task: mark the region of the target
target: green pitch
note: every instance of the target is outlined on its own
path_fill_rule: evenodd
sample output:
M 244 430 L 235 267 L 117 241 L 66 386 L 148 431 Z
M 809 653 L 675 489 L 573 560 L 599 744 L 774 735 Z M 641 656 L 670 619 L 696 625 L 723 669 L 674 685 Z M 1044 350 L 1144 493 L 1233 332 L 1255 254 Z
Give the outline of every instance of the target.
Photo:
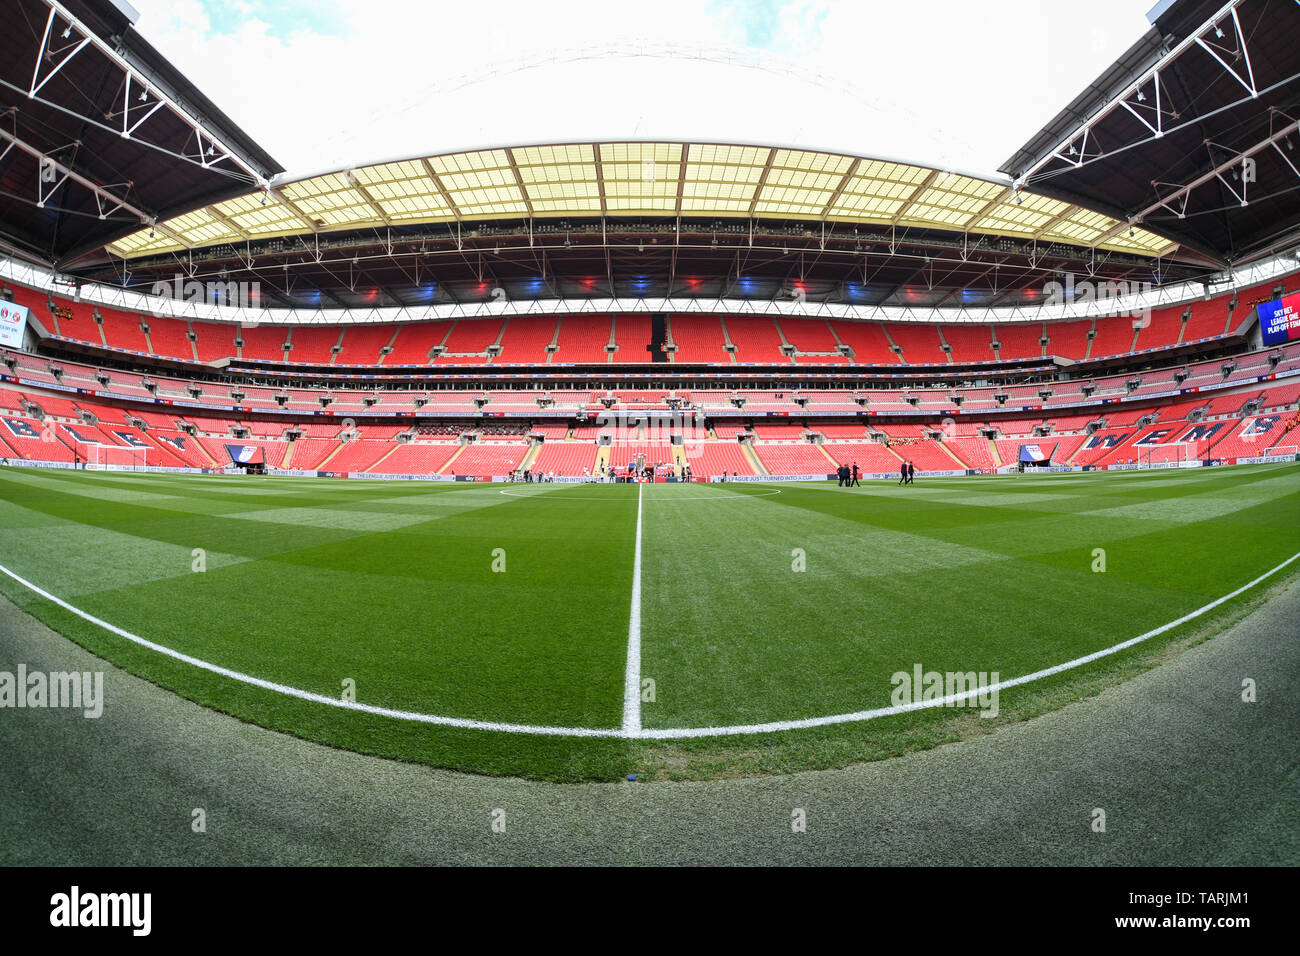
M 649 485 L 499 485 L 371 482 L 0 469 L 0 565 L 79 611 L 182 655 L 281 689 L 218 673 L 113 633 L 0 573 L 0 592 L 102 657 L 185 696 L 258 724 L 349 749 L 471 771 L 562 779 L 746 774 L 827 766 L 936 745 L 1062 704 L 1153 664 L 1171 645 L 1210 634 L 1300 563 L 1211 613 L 1123 652 L 1001 692 L 999 716 L 985 720 L 973 709 L 939 708 L 794 729 L 754 728 L 892 707 L 902 672 L 997 674 L 1003 681 L 1062 664 L 1165 625 L 1246 584 L 1300 552 L 1300 465 L 921 481 L 910 487 L 875 481 L 850 491 L 826 484 Z M 111 684 L 103 720 L 112 720 Z

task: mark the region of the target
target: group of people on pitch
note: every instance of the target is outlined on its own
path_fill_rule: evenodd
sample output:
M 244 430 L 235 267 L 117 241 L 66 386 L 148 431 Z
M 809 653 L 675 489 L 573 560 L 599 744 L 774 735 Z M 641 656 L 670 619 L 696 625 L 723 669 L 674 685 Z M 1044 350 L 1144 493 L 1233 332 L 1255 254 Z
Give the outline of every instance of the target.
M 837 470 L 838 486 L 845 487 L 860 486 L 860 470 L 856 462 L 851 465 L 840 465 Z M 902 462 L 900 466 L 900 485 L 910 484 L 914 482 L 915 466 L 909 462 Z

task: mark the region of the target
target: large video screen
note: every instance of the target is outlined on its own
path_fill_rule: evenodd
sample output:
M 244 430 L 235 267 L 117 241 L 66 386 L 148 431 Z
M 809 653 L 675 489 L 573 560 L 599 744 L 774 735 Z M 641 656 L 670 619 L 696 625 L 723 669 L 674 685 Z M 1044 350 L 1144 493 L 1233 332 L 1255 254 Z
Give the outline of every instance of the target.
M 22 347 L 28 312 L 27 307 L 10 302 L 0 302 L 0 346 L 18 349 Z
M 1258 307 L 1258 311 L 1263 337 L 1263 345 L 1277 345 L 1294 340 L 1300 340 L 1300 293 L 1294 293 L 1277 300 L 1262 304 Z

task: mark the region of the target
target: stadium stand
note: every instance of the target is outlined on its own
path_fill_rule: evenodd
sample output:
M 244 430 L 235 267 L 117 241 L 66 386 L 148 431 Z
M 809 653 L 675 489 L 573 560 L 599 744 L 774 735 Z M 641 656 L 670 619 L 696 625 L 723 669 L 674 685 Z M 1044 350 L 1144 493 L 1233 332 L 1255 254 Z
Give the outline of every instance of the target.
M 817 353 L 833 353 L 837 351 L 839 343 L 825 320 L 782 317 L 776 321 L 786 341 L 800 352 Z
M 736 363 L 766 363 L 789 364 L 789 359 L 781 350 L 782 343 L 781 334 L 774 320 L 769 317 L 756 317 L 750 321 L 734 321 L 730 317 L 722 321 L 735 348 Z
M 695 363 L 726 364 L 731 361 L 731 355 L 724 347 L 725 343 L 721 321 L 717 316 L 686 315 L 674 315 L 669 318 L 672 340 L 676 346 L 675 363 Z
M 438 358 L 437 364 L 476 364 L 488 361 L 487 348 L 497 342 L 504 325 L 504 320 L 499 318 L 487 318 L 483 319 L 462 319 L 456 321 L 447 336 L 443 355 Z
M 823 448 L 837 463 L 852 466 L 855 462 L 864 473 L 897 473 L 902 459 L 883 444 L 863 442 L 836 442 L 823 444 Z
M 478 443 L 464 446 L 463 451 L 441 469 L 441 473 L 452 473 L 487 478 L 506 475 L 518 467 L 529 448 L 526 444 L 515 442 L 508 444 L 500 443 L 482 444 Z
M 543 443 L 531 465 L 534 471 L 557 474 L 562 476 L 577 477 L 585 473 L 590 474 L 594 468 L 596 460 L 597 446 L 590 442 L 554 442 L 548 441 Z
M 54 335 L 86 344 L 63 356 L 2 351 L 0 371 L 22 381 L 0 384 L 3 450 L 15 456 L 70 462 L 78 444 L 142 448 L 148 465 L 206 467 L 227 462 L 226 441 L 257 445 L 272 466 L 333 472 L 503 474 L 528 456 L 527 433 L 546 437 L 531 464 L 538 470 L 577 475 L 596 461 L 597 437 L 615 431 L 579 416 L 603 412 L 602 398 L 624 411 L 667 409 L 672 387 L 569 387 L 547 391 L 539 383 L 451 389 L 394 367 L 432 365 L 430 352 L 443 345 L 438 365 L 626 365 L 648 362 L 653 319 L 647 314 L 539 316 L 352 326 L 248 327 L 138 315 L 18 287 L 11 290 Z M 705 413 L 718 441 L 688 441 L 684 451 L 697 477 L 722 473 L 819 474 L 835 460 L 858 454 L 863 470 L 893 472 L 902 456 L 924 470 L 991 469 L 1013 463 L 1020 443 L 1055 446 L 1055 460 L 1102 467 L 1135 458 L 1200 424 L 1217 425 L 1206 444 L 1218 457 L 1248 456 L 1277 437 L 1249 433 L 1251 421 L 1293 420 L 1300 384 L 1285 377 L 1300 368 L 1300 344 L 1253 350 L 1239 338 L 1214 342 L 1249 319 L 1249 308 L 1275 294 L 1270 284 L 1241 291 L 1230 314 L 1231 293 L 1153 311 L 1149 324 L 1124 317 L 994 326 L 675 314 L 665 324 L 673 363 L 733 368 L 736 363 L 843 363 L 838 347 L 849 346 L 858 365 L 930 367 L 921 381 L 878 378 L 867 387 L 737 388 L 725 381 L 674 390 L 685 411 Z M 1068 378 L 991 386 L 946 366 L 1040 358 L 1044 353 L 1078 360 L 1125 356 L 1133 347 L 1143 353 L 1140 366 L 1090 375 L 1086 366 Z M 609 460 L 619 465 L 644 452 L 653 463 L 673 461 L 673 446 L 648 440 L 614 444 Z M 397 438 L 415 424 L 365 421 L 380 414 L 420 415 L 419 434 L 453 440 L 404 444 Z M 200 364 L 224 359 L 261 364 L 256 384 L 239 384 L 239 368 L 221 374 Z M 103 346 L 192 363 L 184 372 L 145 369 L 134 357 Z M 392 381 L 357 381 L 343 370 L 382 367 Z M 339 440 L 343 416 L 362 420 L 359 439 Z M 869 440 L 864 410 L 893 448 Z M 482 423 L 476 399 L 503 422 Z M 58 423 L 44 441 L 40 413 Z M 827 439 L 821 448 L 804 440 L 810 431 Z M 479 440 L 463 447 L 453 439 L 470 432 Z M 185 435 L 182 421 L 200 430 L 202 440 Z M 1046 437 L 1031 434 L 1041 424 L 1052 430 Z M 1184 349 L 1204 340 L 1216 348 Z M 295 373 L 303 362 L 322 369 Z M 1097 435 L 1079 434 L 1099 422 Z
M 1093 359 L 1110 356 L 1127 354 L 1132 350 L 1139 324 L 1142 320 L 1126 316 L 1099 318 L 1094 325 L 1095 334 L 1093 338 L 1089 357 Z
M 1194 302 L 1189 305 L 1190 314 L 1183 329 L 1180 341 L 1191 342 L 1210 337 L 1223 335 L 1230 317 L 1224 296 L 1208 301 Z
M 1033 323 L 1014 323 L 995 326 L 993 333 L 998 344 L 997 354 L 999 359 L 1004 361 L 1008 360 L 1043 357 L 1044 347 L 1039 341 L 1045 334 L 1044 323 Z
M 556 317 L 526 316 L 513 316 L 508 319 L 501 337 L 501 353 L 497 361 L 502 363 L 540 365 L 545 364 L 550 358 L 547 349 L 554 340 L 559 322 Z
M 369 470 L 381 460 L 405 447 L 390 441 L 373 441 L 362 438 L 355 440 L 338 443 L 336 449 L 319 463 L 317 467 L 343 473 L 364 472 Z
M 144 319 L 149 328 L 149 340 L 154 354 L 184 361 L 195 361 L 194 348 L 189 338 L 189 323 L 170 317 L 157 317 L 151 316 Z M 234 355 L 233 344 L 224 354 Z M 209 361 L 203 357 L 203 353 L 199 353 L 198 361 Z M 208 323 L 196 323 L 202 327 Z
M 939 330 L 946 344 L 950 346 L 952 361 L 958 363 L 992 362 L 997 359 L 992 348 L 993 335 L 991 329 L 985 325 L 971 326 L 942 325 Z
M 638 314 L 623 314 L 614 318 L 614 337 L 617 350 L 614 354 L 614 361 L 621 364 L 632 363 L 641 363 L 652 361 L 650 353 L 652 321 L 649 316 Z
M 281 363 L 285 356 L 285 345 L 288 339 L 288 331 L 285 327 L 269 326 L 242 326 L 238 332 L 244 343 L 240 352 L 242 359 Z
M 367 326 L 353 326 L 346 329 L 342 339 L 342 347 L 333 361 L 336 366 L 372 366 L 380 364 L 383 358 L 380 350 L 386 347 L 397 331 L 397 327 L 391 324 L 379 324 Z
M 834 469 L 834 464 L 821 450 L 819 446 L 808 443 L 799 444 L 774 444 L 756 445 L 755 450 L 768 473 L 775 475 L 830 474 Z
M 334 348 L 340 339 L 343 330 L 337 326 L 314 326 L 300 325 L 292 328 L 289 340 L 290 346 L 287 361 L 301 364 L 329 365 L 334 357 Z
M 229 324 L 194 321 L 190 324 L 195 334 L 193 348 L 199 362 L 211 362 L 236 356 L 237 348 L 234 342 L 239 333 L 239 327 Z
M 1048 342 L 1045 354 L 1080 360 L 1085 358 L 1089 349 L 1088 333 L 1094 324 L 1090 320 L 1047 323 L 1043 326 Z M 1005 360 L 1008 356 L 1004 352 L 1002 356 Z
M 450 331 L 452 325 L 451 321 L 436 321 L 425 323 L 402 324 L 391 344 L 393 349 L 385 361 L 385 365 L 432 365 L 431 351 L 436 347 L 443 343 Z
M 752 475 L 756 473 L 738 442 L 688 442 L 683 447 L 692 474 L 699 479 L 725 474 Z
M 885 330 L 894 344 L 902 349 L 901 361 L 909 365 L 940 364 L 948 362 L 948 355 L 942 349 L 938 325 L 912 325 L 901 323 L 892 323 L 885 326 Z
M 891 344 L 880 324 L 872 322 L 857 322 L 841 320 L 830 320 L 828 324 L 841 343 L 849 347 L 853 353 L 853 361 L 858 365 L 899 364 L 903 360 L 890 349 Z

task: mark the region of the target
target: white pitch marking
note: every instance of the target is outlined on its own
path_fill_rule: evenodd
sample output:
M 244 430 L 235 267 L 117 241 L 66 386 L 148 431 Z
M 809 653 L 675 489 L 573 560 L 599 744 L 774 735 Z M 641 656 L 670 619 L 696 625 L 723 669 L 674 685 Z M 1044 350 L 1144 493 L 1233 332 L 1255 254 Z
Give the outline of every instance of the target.
M 622 731 L 627 736 L 638 736 L 642 730 L 640 699 L 641 671 L 641 584 L 642 562 L 642 502 L 644 485 L 638 485 L 638 501 L 633 580 L 631 599 L 624 695 Z
M 216 665 L 152 642 L 94 616 L 53 595 L 0 564 L 0 571 L 27 589 L 83 619 L 136 644 L 182 662 L 237 681 L 296 698 L 339 708 L 410 721 L 467 729 L 548 736 L 637 739 L 680 739 L 768 733 L 864 721 L 911 711 L 944 706 L 1067 671 L 1128 648 L 1195 619 L 1257 586 L 1300 558 L 1300 551 L 1236 590 L 1177 619 L 1134 638 L 1068 662 L 967 692 L 929 701 L 828 716 L 753 724 L 698 728 L 654 728 L 629 731 L 621 728 L 580 728 L 495 722 L 433 715 L 374 706 L 325 696 L 258 678 Z

